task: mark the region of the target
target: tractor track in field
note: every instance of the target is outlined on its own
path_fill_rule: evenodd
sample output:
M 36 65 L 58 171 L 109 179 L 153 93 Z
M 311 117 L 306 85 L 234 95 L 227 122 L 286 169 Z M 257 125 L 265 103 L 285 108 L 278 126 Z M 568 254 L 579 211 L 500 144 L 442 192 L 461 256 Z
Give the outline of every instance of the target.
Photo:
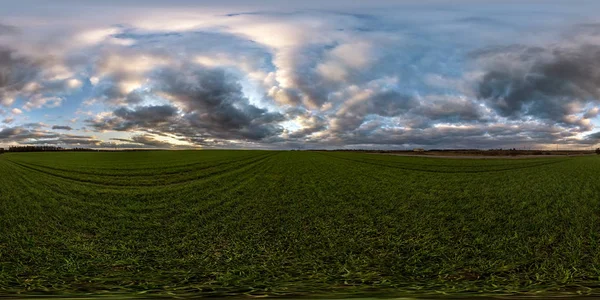
M 267 161 L 262 159 L 258 164 L 245 164 L 244 166 L 230 172 L 220 172 L 220 174 L 215 176 L 206 176 L 202 178 L 204 180 L 196 180 L 184 182 L 186 185 L 176 184 L 178 185 L 142 186 L 110 186 L 91 184 L 87 182 L 77 182 L 80 184 L 90 185 L 92 187 L 97 187 L 110 188 L 102 193 L 113 195 L 117 193 L 127 196 L 134 191 L 138 196 L 149 195 L 156 197 L 175 193 L 179 193 L 181 198 L 194 197 L 201 185 L 206 184 L 213 181 L 232 176 L 239 172 L 244 172 L 249 169 L 253 169 Z M 55 193 L 67 196 L 82 197 L 87 197 L 89 193 L 83 192 L 76 187 L 69 186 L 69 192 L 62 186 L 47 183 L 46 187 L 50 189 Z M 31 184 L 37 183 L 27 177 L 22 177 Z M 220 187 L 221 192 L 228 187 L 224 185 Z M 268 155 L 267 159 L 275 155 Z M 95 191 L 92 195 L 98 195 Z M 48 176 L 49 179 L 55 176 Z M 70 182 L 72 180 L 66 180 Z
M 94 171 L 82 171 L 78 170 L 57 168 L 39 164 L 30 163 L 26 163 L 27 166 L 62 172 L 82 174 L 83 175 L 105 176 L 114 177 L 155 177 L 159 175 L 168 175 L 179 174 L 183 172 L 197 171 L 214 167 L 231 164 L 260 156 L 258 155 L 252 155 L 250 156 L 245 156 L 241 158 L 233 160 L 221 159 L 210 162 L 198 162 L 194 163 L 168 167 L 169 168 L 136 168 L 135 171 L 141 171 L 139 170 L 148 171 L 155 170 L 176 169 L 172 171 L 154 173 L 142 174 L 132 174 L 130 170 L 122 168 L 105 168 L 93 169 L 102 171 L 111 170 L 131 173 L 121 174 L 101 173 Z M 204 164 L 204 167 L 190 169 L 183 171 L 182 169 L 194 166 L 201 165 Z M 11 160 L 7 161 L 16 162 Z M 215 164 L 208 164 L 213 163 Z
M 130 178 L 135 177 L 155 177 L 165 175 L 171 175 L 184 173 L 186 172 L 199 171 L 216 167 L 234 164 L 238 162 L 245 161 L 254 158 L 261 157 L 259 156 L 247 156 L 242 158 L 234 160 L 220 160 L 215 164 L 207 165 L 199 168 L 195 168 L 190 170 L 177 170 L 166 172 L 159 173 L 155 174 L 119 174 L 101 173 L 97 173 L 94 171 L 86 171 L 72 170 L 50 167 L 48 166 L 30 163 L 25 163 L 9 160 L 8 161 L 24 166 L 41 171 L 51 172 L 41 169 L 47 169 L 47 170 L 86 175 L 91 175 L 99 177 L 126 177 Z M 187 167 L 202 164 L 200 163 L 194 163 L 182 166 Z M 123 169 L 119 169 L 117 170 L 123 171 Z M 136 171 L 140 169 L 136 169 Z
M 20 163 L 9 160 L 8 161 L 19 167 L 50 176 L 82 184 L 88 184 L 106 187 L 133 188 L 146 187 L 157 187 L 157 182 L 150 182 L 147 184 L 138 184 L 134 185 L 128 182 L 120 184 L 110 183 L 106 183 L 90 180 L 76 179 L 70 176 L 62 175 L 39 169 Z M 197 176 L 183 180 L 159 184 L 160 187 L 170 186 L 183 184 L 224 173 L 250 165 L 257 163 L 275 154 L 270 153 L 256 157 L 251 157 L 250 159 L 242 160 L 226 164 L 221 164 L 220 166 L 226 165 L 231 167 L 223 169 L 218 169 L 217 171 Z M 212 166 L 201 170 L 211 169 L 219 166 Z M 243 162 L 243 164 L 231 166 L 237 162 Z
M 209 206 L 202 209 L 202 212 L 206 212 L 200 218 L 205 224 L 212 222 L 222 215 L 222 211 L 227 211 L 227 214 L 232 215 L 236 215 L 244 207 L 239 205 L 239 200 L 234 197 L 226 197 L 226 198 L 215 203 L 213 203 Z M 223 188 L 223 190 L 227 190 L 226 194 L 230 194 L 242 189 L 246 187 L 250 184 L 257 174 L 264 173 L 273 168 L 273 165 L 269 165 L 268 167 L 264 169 L 254 168 L 249 177 L 247 177 L 240 181 L 242 184 L 234 184 L 235 188 Z
M 215 189 L 207 189 L 210 191 L 206 194 L 202 195 L 202 198 L 209 198 L 214 195 L 222 193 L 227 194 L 240 189 L 248 184 L 249 179 L 258 174 L 263 173 L 273 167 L 270 164 L 266 169 L 257 168 L 268 162 L 268 159 L 250 168 L 239 169 L 244 176 L 237 176 L 232 180 L 228 180 L 226 184 L 221 185 Z M 232 200 L 231 198 L 225 200 L 221 199 L 214 201 L 199 201 L 208 206 L 203 206 L 196 210 L 189 211 L 187 213 L 199 215 L 205 212 L 214 213 L 216 208 Z M 171 205 L 183 204 L 182 199 L 187 197 L 179 197 L 180 201 L 176 203 L 168 203 Z M 199 203 L 193 195 L 192 195 L 190 195 L 191 202 Z M 158 206 L 153 209 L 159 209 L 162 207 Z M 192 193 L 197 193 L 197 191 L 189 191 Z M 203 214 L 201 218 L 207 218 Z M 228 178 L 231 174 L 227 174 Z

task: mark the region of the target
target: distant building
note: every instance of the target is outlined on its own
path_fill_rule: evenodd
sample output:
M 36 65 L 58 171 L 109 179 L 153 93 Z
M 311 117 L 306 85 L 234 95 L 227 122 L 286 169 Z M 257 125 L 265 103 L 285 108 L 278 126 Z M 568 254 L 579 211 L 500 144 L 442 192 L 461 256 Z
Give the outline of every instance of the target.
M 421 148 L 414 148 L 413 151 L 416 152 L 425 152 L 425 149 Z

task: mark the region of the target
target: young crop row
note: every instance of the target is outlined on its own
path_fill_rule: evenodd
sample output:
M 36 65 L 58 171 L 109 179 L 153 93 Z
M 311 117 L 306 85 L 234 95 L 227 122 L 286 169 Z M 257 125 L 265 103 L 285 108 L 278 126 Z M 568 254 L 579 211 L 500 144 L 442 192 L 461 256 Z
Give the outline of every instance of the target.
M 407 294 L 439 290 L 449 292 L 504 292 L 565 291 L 596 292 L 600 259 L 600 183 L 596 175 L 600 159 L 592 157 L 513 160 L 467 160 L 415 158 L 353 153 L 240 151 L 159 151 L 134 153 L 27 153 L 2 155 L 0 163 L 0 293 L 37 292 L 137 292 L 216 295 L 247 293 L 256 294 L 351 293 Z

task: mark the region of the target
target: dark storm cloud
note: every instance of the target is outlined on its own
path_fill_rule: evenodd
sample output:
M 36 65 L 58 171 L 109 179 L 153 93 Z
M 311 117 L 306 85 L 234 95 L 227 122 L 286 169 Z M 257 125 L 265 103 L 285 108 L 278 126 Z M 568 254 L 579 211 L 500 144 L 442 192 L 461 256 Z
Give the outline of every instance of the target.
M 53 127 L 52 125 L 52 130 L 64 130 L 69 131 L 73 129 L 72 127 L 68 126 L 54 125 Z
M 590 102 L 598 103 L 600 95 L 600 45 L 586 44 L 574 47 L 556 47 L 548 49 L 534 47 L 518 46 L 501 49 L 481 54 L 480 58 L 492 63 L 478 84 L 477 97 L 483 99 L 496 111 L 502 116 L 514 119 L 518 119 L 528 116 L 577 126 L 581 125 L 566 117 L 578 113 L 577 106 L 582 106 Z

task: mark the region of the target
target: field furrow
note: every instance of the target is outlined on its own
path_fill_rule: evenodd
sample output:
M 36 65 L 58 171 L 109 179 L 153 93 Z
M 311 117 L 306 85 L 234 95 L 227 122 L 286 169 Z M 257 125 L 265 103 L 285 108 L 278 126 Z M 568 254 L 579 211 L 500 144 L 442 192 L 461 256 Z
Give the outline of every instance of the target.
M 600 238 L 600 182 L 596 173 L 600 168 L 599 157 L 572 157 L 514 160 L 474 160 L 417 158 L 341 152 L 269 151 L 147 151 L 136 153 L 9 153 L 0 157 L 0 295 L 51 293 L 62 295 L 75 293 L 131 295 L 141 291 L 148 294 L 185 296 L 262 295 L 339 295 L 394 296 L 421 295 L 433 290 L 456 294 L 508 293 L 513 294 L 599 294 Z

